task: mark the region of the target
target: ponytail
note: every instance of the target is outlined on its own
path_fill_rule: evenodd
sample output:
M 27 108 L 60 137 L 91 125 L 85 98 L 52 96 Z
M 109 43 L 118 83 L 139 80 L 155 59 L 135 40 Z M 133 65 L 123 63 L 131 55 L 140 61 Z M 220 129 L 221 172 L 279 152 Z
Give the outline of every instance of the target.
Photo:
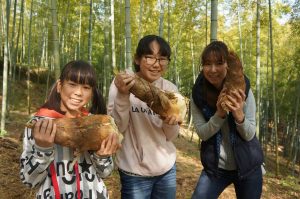
M 103 97 L 101 92 L 100 92 L 98 88 L 94 88 L 93 90 L 92 107 L 90 109 L 90 113 L 95 114 L 107 114 L 107 111 L 105 101 Z

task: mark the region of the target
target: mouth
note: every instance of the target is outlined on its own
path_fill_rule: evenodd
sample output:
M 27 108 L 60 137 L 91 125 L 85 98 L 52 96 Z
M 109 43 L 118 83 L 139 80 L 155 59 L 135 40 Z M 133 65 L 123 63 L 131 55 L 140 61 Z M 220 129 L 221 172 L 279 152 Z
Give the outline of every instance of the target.
M 208 77 L 212 79 L 216 79 L 220 77 L 217 75 L 209 75 Z
M 78 99 L 71 98 L 71 102 L 75 104 L 78 104 L 82 102 L 82 100 Z
M 150 70 L 148 71 L 154 74 L 158 74 L 162 71 L 160 70 Z

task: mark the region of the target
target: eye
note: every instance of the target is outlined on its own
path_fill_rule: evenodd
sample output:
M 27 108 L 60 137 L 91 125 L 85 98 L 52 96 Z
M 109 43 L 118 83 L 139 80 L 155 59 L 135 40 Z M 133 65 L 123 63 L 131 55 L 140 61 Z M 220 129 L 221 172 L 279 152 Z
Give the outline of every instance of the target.
M 204 65 L 202 66 L 209 67 L 213 64 L 209 63 L 204 63 Z
M 73 87 L 77 85 L 75 82 L 71 81 L 70 81 L 67 83 L 68 85 Z
M 86 90 L 90 90 L 91 88 L 91 86 L 89 85 L 85 85 L 82 87 Z

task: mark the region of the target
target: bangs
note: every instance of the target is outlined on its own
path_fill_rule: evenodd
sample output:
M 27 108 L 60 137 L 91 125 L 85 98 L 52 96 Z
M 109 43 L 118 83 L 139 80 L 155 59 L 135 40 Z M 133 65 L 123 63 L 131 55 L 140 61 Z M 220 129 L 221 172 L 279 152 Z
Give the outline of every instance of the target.
M 158 36 L 154 35 L 148 35 L 141 39 L 138 45 L 136 52 L 136 56 L 137 58 L 141 58 L 143 55 L 152 54 L 153 54 L 153 51 L 150 44 L 154 41 L 156 41 L 159 45 L 159 53 L 162 57 L 163 56 L 170 58 L 171 52 L 171 50 L 169 44 L 162 38 Z
M 70 67 L 66 67 L 65 71 L 63 71 L 62 76 L 60 79 L 63 81 L 65 80 L 69 80 L 79 84 L 86 84 L 92 87 L 96 87 L 96 75 L 95 71 L 88 63 L 84 62 L 77 61 L 77 62 L 69 65 L 71 65 Z
M 170 58 L 170 47 L 160 40 L 156 41 L 158 42 L 160 46 L 159 53 L 160 55 L 166 57 Z
M 209 51 L 211 52 L 207 52 L 203 54 L 202 65 L 204 65 L 214 63 L 219 63 L 224 64 L 225 62 L 225 56 L 222 52 L 218 51 Z
M 205 48 L 203 52 L 201 57 L 201 61 L 202 65 L 203 65 L 215 62 L 215 63 L 219 63 L 224 64 L 226 61 L 228 57 L 228 49 L 224 42 L 218 41 L 213 41 L 207 46 Z
M 168 49 L 163 45 L 161 44 L 157 41 L 158 42 L 160 46 L 159 53 L 161 56 L 167 57 L 169 58 L 170 56 L 169 49 Z M 145 48 L 141 51 L 143 51 L 143 55 L 152 55 L 153 53 L 153 52 L 150 46 L 145 46 Z

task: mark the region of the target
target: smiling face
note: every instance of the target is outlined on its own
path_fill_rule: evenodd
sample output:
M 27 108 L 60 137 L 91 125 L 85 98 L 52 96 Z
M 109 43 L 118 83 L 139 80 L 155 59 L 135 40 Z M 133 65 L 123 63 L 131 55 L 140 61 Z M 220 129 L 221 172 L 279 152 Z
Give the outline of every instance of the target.
M 226 76 L 228 67 L 227 63 L 222 57 L 218 56 L 217 56 L 215 52 L 211 52 L 205 60 L 205 61 L 203 64 L 203 74 L 204 76 L 212 85 L 218 89 L 221 89 L 223 84 L 223 82 Z
M 139 65 L 140 69 L 137 73 L 137 75 L 138 75 L 149 82 L 152 82 L 160 78 L 163 74 L 166 68 L 169 61 L 168 57 L 160 55 L 160 47 L 159 43 L 155 40 L 151 42 L 149 46 L 152 52 L 152 54 L 147 54 L 135 59 L 135 64 Z
M 57 91 L 60 95 L 61 99 L 60 107 L 62 111 L 66 112 L 66 117 L 72 118 L 77 117 L 79 113 L 80 115 L 82 107 L 85 105 L 91 100 L 92 96 L 92 88 L 90 85 L 86 84 L 81 84 L 74 82 L 70 80 L 66 80 L 62 82 L 58 80 L 57 87 Z

